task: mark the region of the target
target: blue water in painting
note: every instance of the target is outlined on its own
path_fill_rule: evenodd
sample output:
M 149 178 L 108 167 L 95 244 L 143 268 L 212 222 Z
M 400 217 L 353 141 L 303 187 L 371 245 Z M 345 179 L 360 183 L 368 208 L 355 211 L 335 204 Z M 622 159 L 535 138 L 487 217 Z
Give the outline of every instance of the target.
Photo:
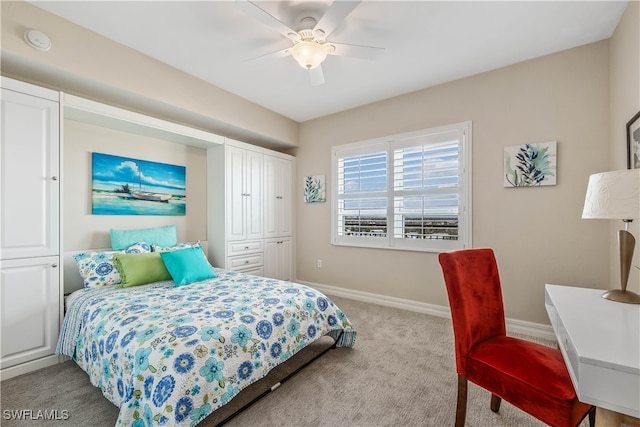
M 121 194 L 106 192 L 99 192 L 93 191 L 92 198 L 92 214 L 97 215 L 153 215 L 184 216 L 186 213 L 186 198 L 181 198 L 170 199 L 167 203 L 134 199 L 130 198 L 125 195 Z

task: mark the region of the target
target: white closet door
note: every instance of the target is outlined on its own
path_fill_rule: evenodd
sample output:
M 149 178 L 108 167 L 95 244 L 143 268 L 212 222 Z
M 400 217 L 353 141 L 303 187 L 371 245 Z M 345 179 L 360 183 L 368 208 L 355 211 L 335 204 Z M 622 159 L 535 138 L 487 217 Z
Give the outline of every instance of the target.
M 292 234 L 291 220 L 291 202 L 292 170 L 292 162 L 286 159 L 265 155 L 264 158 L 264 186 L 265 190 L 264 199 L 264 220 L 265 228 L 264 232 L 265 238 L 284 236 L 288 236 Z
M 278 167 L 277 158 L 266 155 L 264 157 L 264 238 L 270 238 L 279 236 L 278 217 L 278 207 L 279 201 L 278 196 L 277 171 Z
M 226 215 L 227 229 L 227 238 L 229 241 L 242 240 L 246 240 L 246 230 L 245 226 L 246 220 L 245 204 L 246 200 L 246 195 L 244 173 L 244 164 L 245 154 L 244 150 L 233 147 L 227 147 L 226 156 L 226 193 L 227 211 Z
M 246 198 L 246 239 L 255 239 L 263 237 L 263 193 L 262 189 L 263 171 L 263 154 L 247 150 L 246 155 L 246 163 L 245 174 L 247 195 Z
M 277 173 L 278 185 L 278 230 L 279 236 L 291 236 L 293 232 L 292 227 L 292 187 L 293 183 L 292 170 L 292 161 L 284 159 L 279 159 L 278 164 L 278 175 Z
M 1 370 L 18 364 L 54 354 L 58 339 L 60 298 L 59 291 L 59 256 L 0 261 L 0 322 L 2 326 L 0 365 Z
M 265 240 L 264 251 L 264 276 L 285 281 L 291 280 L 292 242 L 290 237 Z
M 0 193 L 0 208 L 2 212 L 0 236 L 0 259 L 11 259 L 54 255 L 58 253 L 59 225 L 59 146 L 58 142 L 59 128 L 59 104 L 53 101 L 20 93 L 2 88 L 1 110 Z

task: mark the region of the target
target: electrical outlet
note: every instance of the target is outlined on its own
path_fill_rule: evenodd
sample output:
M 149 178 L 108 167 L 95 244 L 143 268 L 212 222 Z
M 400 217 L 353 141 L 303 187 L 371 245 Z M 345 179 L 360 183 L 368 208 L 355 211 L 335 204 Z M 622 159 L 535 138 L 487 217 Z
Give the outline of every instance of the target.
M 317 262 L 317 266 L 318 268 L 322 268 L 323 264 L 321 259 L 318 259 Z

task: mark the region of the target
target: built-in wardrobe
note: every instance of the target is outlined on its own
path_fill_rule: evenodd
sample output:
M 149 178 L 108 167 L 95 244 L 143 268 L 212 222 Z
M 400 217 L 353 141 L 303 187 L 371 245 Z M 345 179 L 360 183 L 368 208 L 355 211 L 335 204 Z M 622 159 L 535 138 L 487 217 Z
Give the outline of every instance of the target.
M 5 379 L 62 361 L 55 352 L 64 312 L 64 295 L 82 286 L 71 251 L 65 249 L 61 231 L 65 225 L 65 210 L 61 203 L 64 175 L 61 167 L 64 148 L 64 122 L 69 120 L 179 144 L 186 144 L 206 151 L 207 172 L 201 178 L 206 186 L 206 233 L 201 238 L 211 264 L 217 267 L 286 280 L 293 279 L 293 206 L 295 157 L 182 125 L 11 79 L 2 78 L 0 177 L 0 323 L 1 333 L 0 378 Z M 87 234 L 106 233 L 108 228 L 96 230 L 85 230 Z M 107 249 L 83 247 L 79 249 Z
M 60 190 L 61 186 L 60 161 L 60 93 L 3 77 L 0 81 L 2 87 L 0 113 L 1 117 L 0 188 L 0 332 L 1 339 L 0 374 L 2 379 L 57 363 L 59 358 L 55 354 L 62 312 L 60 224 Z

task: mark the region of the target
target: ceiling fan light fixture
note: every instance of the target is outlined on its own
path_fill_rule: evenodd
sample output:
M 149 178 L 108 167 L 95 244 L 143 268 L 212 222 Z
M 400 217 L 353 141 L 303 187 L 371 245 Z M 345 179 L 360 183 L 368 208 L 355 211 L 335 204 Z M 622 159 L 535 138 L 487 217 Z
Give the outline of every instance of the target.
M 309 70 L 318 67 L 326 58 L 328 53 L 332 52 L 334 49 L 333 45 L 327 44 L 322 44 L 309 40 L 302 40 L 294 45 L 291 51 L 291 54 L 301 67 Z

